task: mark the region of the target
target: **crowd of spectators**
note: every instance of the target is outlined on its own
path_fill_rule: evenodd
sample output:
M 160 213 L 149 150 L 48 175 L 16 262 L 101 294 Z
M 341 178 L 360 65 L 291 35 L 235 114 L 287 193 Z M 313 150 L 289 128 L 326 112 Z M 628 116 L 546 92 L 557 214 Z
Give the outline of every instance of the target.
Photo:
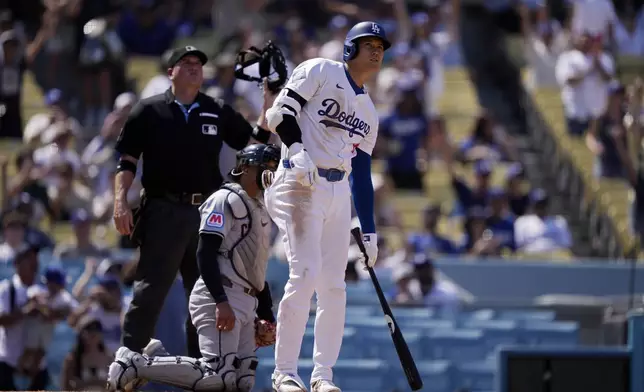
M 63 320 L 78 332 L 76 345 L 63 362 L 60 387 L 65 390 L 89 390 L 104 386 L 105 369 L 120 338 L 121 315 L 128 302 L 124 295 L 136 266 L 136 252 L 126 236 L 110 243 L 114 175 L 117 161 L 114 145 L 123 124 L 136 100 L 164 92 L 169 86 L 164 55 L 176 42 L 198 38 L 214 27 L 217 37 L 204 40 L 200 48 L 213 55 L 205 70 L 204 92 L 236 107 L 252 122 L 259 114 L 263 99 L 258 85 L 234 78 L 236 51 L 273 39 L 285 53 L 289 69 L 312 56 L 341 60 L 344 36 L 354 21 L 375 19 L 384 24 L 394 45 L 386 54 L 385 67 L 368 87 L 382 118 L 374 157 L 384 163 L 384 171 L 373 175 L 379 227 L 395 229 L 404 236 L 403 246 L 395 247 L 383 235 L 378 268 L 390 268 L 398 285 L 390 297 L 397 303 L 441 304 L 452 310 L 458 307 L 456 289 L 437 277 L 430 261 L 438 255 L 480 258 L 571 249 L 572 235 L 565 218 L 550 213 L 551 194 L 527 187 L 519 151 L 511 135 L 491 113 L 482 109 L 464 140 L 454 141 L 439 103 L 445 91 L 444 66 L 458 56 L 458 38 L 451 27 L 451 9 L 446 2 L 426 1 L 409 4 L 402 0 L 344 2 L 333 0 L 305 1 L 120 0 L 27 0 L 0 2 L 0 140 L 14 143 L 5 195 L 7 202 L 1 217 L 0 263 L 17 274 L 3 284 L 0 313 L 7 313 L 17 305 L 28 309 L 29 318 L 3 320 L 5 352 L 0 349 L 0 382 L 4 383 L 2 365 L 23 370 L 39 388 L 47 374 L 41 360 L 51 342 L 51 324 Z M 519 7 L 530 88 L 560 86 L 569 133 L 586 139 L 590 151 L 597 156 L 596 175 L 638 182 L 633 162 L 627 160 L 625 136 L 641 113 L 642 82 L 624 88 L 615 81 L 615 52 L 644 57 L 644 16 L 618 19 L 609 0 L 575 1 L 564 23 L 551 17 L 539 2 L 523 2 Z M 391 198 L 401 192 L 425 196 L 418 232 L 406 232 Z M 136 56 L 154 58 L 158 65 L 157 74 L 146 80 L 135 80 L 126 72 L 129 59 Z M 427 178 L 438 172 L 447 173 L 454 197 L 453 203 L 437 204 Z M 44 99 L 37 114 L 26 116 L 34 108 L 24 107 L 27 71 L 42 91 Z M 85 270 L 70 292 L 65 291 L 65 262 L 84 260 Z M 30 330 L 28 320 L 39 317 L 25 344 L 27 356 L 8 349 L 11 335 Z M 355 262 L 358 254 L 352 247 L 347 280 L 369 279 Z M 36 255 L 45 252 L 58 264 L 46 268 L 41 280 Z M 233 151 L 224 146 L 220 167 L 225 174 L 234 162 Z M 130 207 L 137 206 L 141 184 L 138 177 L 129 194 Z M 492 185 L 491 178 L 500 169 L 504 177 L 502 186 Z M 167 303 L 182 302 L 182 289 L 169 295 Z M 181 326 L 168 323 L 168 334 L 182 335 Z M 117 249 L 131 251 L 129 258 L 117 258 Z M 60 223 L 73 229 L 61 238 Z M 275 259 L 284 259 L 276 243 Z

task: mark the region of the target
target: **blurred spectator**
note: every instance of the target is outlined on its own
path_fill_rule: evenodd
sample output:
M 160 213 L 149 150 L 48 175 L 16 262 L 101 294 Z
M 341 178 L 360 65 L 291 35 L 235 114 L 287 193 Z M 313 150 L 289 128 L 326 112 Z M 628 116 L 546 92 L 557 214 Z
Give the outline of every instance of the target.
M 461 302 L 457 287 L 440 276 L 437 272 L 430 258 L 425 260 L 419 260 L 414 263 L 415 274 L 418 280 L 422 297 L 425 305 L 438 311 L 439 317 L 448 319 L 453 318 L 458 314 Z
M 65 390 L 84 391 L 100 391 L 104 389 L 108 369 L 113 357 L 107 349 L 104 340 L 102 323 L 91 315 L 86 315 L 80 319 L 77 325 L 77 333 L 76 342 L 74 346 L 64 359 L 61 375 L 60 387 Z
M 475 124 L 469 137 L 464 140 L 459 147 L 459 157 L 462 162 L 471 162 L 479 160 L 486 160 L 490 162 L 499 161 L 518 161 L 518 153 L 513 144 L 513 140 L 505 131 L 501 125 L 495 123 L 491 115 L 487 111 L 477 118 Z
M 438 232 L 438 224 L 441 217 L 441 208 L 437 205 L 430 205 L 425 210 L 423 216 L 423 231 L 419 233 L 413 233 L 408 236 L 407 243 L 407 252 L 411 260 L 431 258 L 439 254 L 455 255 L 459 253 L 457 247 L 448 239 Z
M 624 87 L 616 82 L 610 85 L 610 93 L 607 111 L 598 121 L 596 127 L 591 127 L 586 136 L 586 144 L 589 149 L 595 156 L 594 170 L 593 170 L 595 177 L 612 178 L 625 178 L 625 172 L 623 164 L 617 148 L 618 143 L 627 144 L 627 135 L 624 127 L 625 91 Z
M 372 182 L 374 190 L 374 209 L 376 216 L 376 222 L 379 227 L 389 227 L 398 229 L 402 231 L 403 229 L 402 223 L 395 206 L 393 202 L 393 190 L 389 180 L 381 174 L 379 173 L 372 172 Z M 357 214 L 354 207 L 352 205 L 352 216 L 357 216 Z
M 621 19 L 616 19 L 614 27 L 617 52 L 621 55 L 640 57 L 644 57 L 644 26 L 638 25 L 637 16 L 634 12 L 624 14 Z
M 117 155 L 114 149 L 117 138 L 132 108 L 138 100 L 135 94 L 130 92 L 126 92 L 119 95 L 114 102 L 113 109 L 105 119 L 100 133 L 93 138 L 85 148 L 81 156 L 81 161 L 86 170 L 89 181 L 93 191 L 96 195 L 102 195 L 113 187 L 111 173 L 115 170 L 117 162 Z
M 493 168 L 491 163 L 486 160 L 479 160 L 474 162 L 475 185 L 472 189 L 463 178 L 456 174 L 453 162 L 452 153 L 449 149 L 445 149 L 443 154 L 446 165 L 451 178 L 451 184 L 457 198 L 453 215 L 467 215 L 468 210 L 475 207 L 486 208 L 489 203 L 489 196 L 490 178 Z
M 23 85 L 23 77 L 25 72 L 31 65 L 43 45 L 53 33 L 57 22 L 50 14 L 45 14 L 42 27 L 33 41 L 23 48 L 19 33 L 15 30 L 8 30 L 0 33 L 0 73 L 2 77 L 2 83 L 0 83 L 0 138 L 10 138 L 22 140 L 22 110 L 21 101 Z
M 23 193 L 17 198 L 10 202 L 9 209 L 2 214 L 3 219 L 7 214 L 17 213 L 22 215 L 26 223 L 25 234 L 25 242 L 41 250 L 46 249 L 53 249 L 55 244 L 52 238 L 38 227 L 44 218 L 45 208 L 41 203 L 33 198 L 27 193 Z
M 508 201 L 507 196 L 502 189 L 494 189 L 491 191 L 490 214 L 487 219 L 486 224 L 487 230 L 490 230 L 493 240 L 498 242 L 498 247 L 503 250 L 506 250 L 512 253 L 516 250 L 514 239 L 514 218 L 511 214 L 508 207 Z
M 572 12 L 571 25 L 573 34 L 576 36 L 587 34 L 593 39 L 607 46 L 612 45 L 614 38 L 614 29 L 617 18 L 613 2 L 610 0 L 579 0 L 577 1 L 572 1 Z
M 171 56 L 172 49 L 168 49 L 163 54 L 159 60 L 158 67 L 158 74 L 151 78 L 144 87 L 140 95 L 140 99 L 145 99 L 155 95 L 161 94 L 171 87 L 171 82 L 168 76 L 168 61 L 170 54 Z
M 175 38 L 176 31 L 174 21 L 170 21 L 161 14 L 162 9 L 159 2 L 155 0 L 142 0 L 136 2 L 134 8 L 126 11 L 121 18 L 118 27 L 118 33 L 124 44 L 128 53 L 151 56 L 159 56 L 170 47 Z
M 44 99 L 44 103 L 48 110 L 46 113 L 38 113 L 32 116 L 28 121 L 24 129 L 23 141 L 27 146 L 35 148 L 39 147 L 43 143 L 42 138 L 45 131 L 51 126 L 56 123 L 61 123 L 68 122 L 70 130 L 81 130 L 80 124 L 75 118 L 71 117 L 68 109 L 68 105 L 63 96 L 63 92 L 59 89 L 52 89 L 46 92 Z
M 503 248 L 503 242 L 506 236 L 495 236 L 492 230 L 487 227 L 487 220 L 489 216 L 488 212 L 479 205 L 469 210 L 464 223 L 465 241 L 464 247 L 468 254 L 478 257 L 493 256 L 500 256 Z
M 329 31 L 331 34 L 331 39 L 322 45 L 319 51 L 319 57 L 320 57 L 337 61 L 342 61 L 344 49 L 344 41 L 347 33 L 350 27 L 348 18 L 343 15 L 335 15 L 329 23 Z
M 36 315 L 25 318 L 25 349 L 19 363 L 18 368 L 26 374 L 33 376 L 37 375 L 40 364 L 44 360 L 53 338 L 55 324 L 66 319 L 78 304 L 71 294 L 65 290 L 66 278 L 64 270 L 56 266 L 48 266 L 43 277 L 42 285 L 36 284 L 30 287 L 27 292 L 28 299 L 40 312 Z
M 51 177 L 49 177 L 50 184 L 47 191 L 54 213 L 58 221 L 70 221 L 72 217 L 73 212 L 80 209 L 89 210 L 91 206 L 92 192 L 90 188 L 78 181 L 79 176 L 76 175 L 73 167 L 70 163 L 66 163 L 55 166 Z
M 57 165 L 70 164 L 75 174 L 80 174 L 82 166 L 80 158 L 73 145 L 74 136 L 78 135 L 79 130 L 73 128 L 73 123 L 63 122 L 56 122 L 48 127 L 43 133 L 41 139 L 44 146 L 34 151 L 33 156 L 34 163 L 38 168 L 43 179 L 49 184 L 56 182 L 50 175 Z
M 528 192 L 524 191 L 522 181 L 524 178 L 524 172 L 520 163 L 514 163 L 507 168 L 506 175 L 505 191 L 506 193 L 509 207 L 512 214 L 516 217 L 524 215 L 529 207 L 530 201 Z
M 39 311 L 32 300 L 29 304 L 28 297 L 28 288 L 36 282 L 39 265 L 38 256 L 38 251 L 32 247 L 26 245 L 17 252 L 14 259 L 15 273 L 11 278 L 5 280 L 0 283 L 0 390 L 13 391 L 17 390 L 14 381 L 14 377 L 18 372 L 17 366 L 23 353 L 25 343 L 24 324 L 26 317 L 37 315 Z M 49 376 L 46 366 L 46 362 L 42 361 L 39 365 L 39 371 L 31 380 L 28 390 L 45 390 L 48 384 Z
M 572 236 L 568 228 L 568 224 L 564 217 L 549 215 L 549 196 L 541 189 L 536 189 L 531 194 L 532 209 L 531 213 L 518 218 L 515 222 L 515 242 L 519 251 L 528 254 L 532 253 L 549 252 L 565 249 L 569 249 L 572 245 Z
M 36 168 L 33 159 L 33 151 L 30 149 L 23 149 L 16 154 L 15 160 L 16 174 L 10 178 L 6 195 L 9 199 L 14 200 L 19 197 L 24 193 L 28 194 L 34 201 L 43 205 L 50 214 L 53 214 L 51 207 L 49 198 L 47 194 L 47 188 Z
M 417 304 L 422 301 L 422 294 L 420 291 L 420 285 L 413 283 L 417 283 L 416 272 L 413 264 L 409 263 L 403 263 L 393 270 L 392 277 L 395 283 L 395 286 L 389 294 L 389 300 L 392 305 L 406 305 Z
M 83 122 L 85 132 L 79 136 L 81 145 L 85 145 L 95 134 L 99 130 L 110 111 L 115 95 L 119 93 L 119 88 L 115 85 L 116 73 L 120 72 L 121 64 L 124 60 L 125 51 L 122 42 L 114 29 L 113 20 L 109 18 L 97 18 L 89 21 L 83 28 L 85 35 L 79 55 L 79 69 L 83 78 L 82 93 L 85 115 Z
M 556 71 L 558 80 L 562 88 L 562 96 L 569 134 L 573 136 L 582 136 L 589 126 L 594 126 L 595 122 L 606 110 L 608 94 L 608 84 L 615 74 L 614 61 L 608 53 L 602 50 L 601 43 L 586 33 L 578 38 L 573 49 L 563 53 L 559 58 Z
M 78 209 L 72 213 L 71 220 L 74 237 L 72 243 L 66 243 L 58 244 L 54 251 L 54 257 L 63 260 L 72 260 L 83 259 L 87 257 L 107 257 L 109 254 L 109 250 L 100 247 L 92 242 L 92 218 L 88 211 L 83 209 Z
M 537 24 L 534 28 L 529 22 L 524 25 L 524 46 L 528 63 L 527 86 L 532 90 L 540 88 L 552 88 L 558 86 L 556 75 L 556 68 L 558 57 L 567 49 L 568 43 L 568 36 L 557 20 L 551 19 Z M 523 21 L 528 20 L 528 16 L 524 16 Z
M 418 169 L 418 161 L 420 156 L 426 156 L 428 151 L 432 149 L 432 135 L 429 131 L 429 122 L 424 114 L 422 105 L 419 96 L 420 78 L 416 78 L 412 75 L 404 75 L 397 82 L 398 97 L 396 105 L 392 114 L 381 121 L 379 132 L 379 142 L 383 151 L 382 156 L 387 162 L 386 171 L 397 189 L 415 190 L 419 191 L 424 188 L 423 179 L 425 174 Z
M 26 243 L 25 241 L 27 224 L 26 219 L 23 215 L 15 211 L 14 211 L 5 215 L 2 222 L 3 226 L 2 235 L 3 233 L 3 240 L 0 246 L 0 261 L 5 264 L 13 263 L 16 254 Z
M 123 300 L 120 282 L 117 278 L 108 275 L 104 277 L 98 278 L 98 285 L 91 288 L 89 294 L 83 297 L 79 298 L 80 304 L 70 316 L 68 322 L 72 327 L 77 328 L 84 317 L 89 316 L 99 321 L 103 328 L 103 333 L 105 346 L 110 356 L 113 355 L 120 346 L 121 330 L 121 313 L 123 310 Z

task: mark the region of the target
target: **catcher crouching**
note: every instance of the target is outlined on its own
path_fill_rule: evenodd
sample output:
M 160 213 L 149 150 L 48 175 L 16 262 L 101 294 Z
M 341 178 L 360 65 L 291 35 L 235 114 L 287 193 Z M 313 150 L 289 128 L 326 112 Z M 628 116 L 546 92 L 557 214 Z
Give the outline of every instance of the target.
M 155 347 L 140 354 L 123 347 L 117 349 L 115 361 L 109 367 L 107 389 L 111 391 L 120 390 L 134 390 L 151 381 L 195 391 L 251 391 L 255 382 L 255 371 L 258 363 L 255 349 L 275 343 L 275 320 L 272 308 L 272 299 L 265 277 L 270 251 L 270 219 L 263 204 L 263 190 L 270 186 L 281 156 L 279 147 L 274 145 L 252 144 L 237 153 L 236 167 L 230 173 L 231 182 L 225 183 L 198 208 L 201 218 L 197 258 L 201 274 L 190 296 L 189 307 L 192 321 L 198 331 L 201 359 L 166 354 L 160 341 L 153 340 L 147 347 Z

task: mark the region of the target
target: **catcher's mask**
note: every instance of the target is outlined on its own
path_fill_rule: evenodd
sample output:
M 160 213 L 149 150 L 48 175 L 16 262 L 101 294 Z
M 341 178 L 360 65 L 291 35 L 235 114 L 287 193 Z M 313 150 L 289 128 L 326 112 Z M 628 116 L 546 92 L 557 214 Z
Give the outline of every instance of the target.
M 246 50 L 240 51 L 236 57 L 235 66 L 235 77 L 247 81 L 262 83 L 264 78 L 268 78 L 268 89 L 276 95 L 287 80 L 287 68 L 285 59 L 281 50 L 274 44 L 269 41 L 261 50 L 253 46 Z M 259 77 L 249 75 L 244 73 L 244 69 L 258 62 L 259 73 Z M 272 76 L 271 67 L 277 75 L 277 80 Z
M 274 173 L 278 166 L 281 158 L 281 148 L 273 144 L 251 144 L 238 152 L 237 155 L 236 167 L 230 173 L 231 177 L 238 178 L 244 173 L 244 167 L 250 166 L 254 166 L 258 167 L 256 182 L 260 190 L 264 190 L 272 184 Z

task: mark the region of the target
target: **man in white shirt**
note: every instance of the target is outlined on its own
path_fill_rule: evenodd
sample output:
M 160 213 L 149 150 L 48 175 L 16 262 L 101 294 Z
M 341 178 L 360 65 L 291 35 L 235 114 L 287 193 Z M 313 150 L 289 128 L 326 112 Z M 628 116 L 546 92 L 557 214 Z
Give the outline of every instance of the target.
M 0 282 L 0 390 L 12 391 L 17 390 L 14 381 L 17 365 L 24 349 L 24 342 L 23 323 L 25 318 L 30 315 L 37 314 L 38 310 L 33 306 L 25 306 L 28 301 L 27 289 L 35 283 L 38 270 L 38 259 L 37 252 L 34 248 L 26 246 L 17 253 L 15 259 L 15 268 L 16 272 L 11 278 Z M 50 379 L 46 367 L 46 360 L 43 359 L 40 364 L 40 370 L 33 378 L 28 390 L 45 390 Z
M 615 65 L 611 56 L 602 50 L 601 45 L 597 40 L 593 40 L 589 34 L 584 34 L 577 41 L 574 49 L 563 53 L 558 60 L 556 68 L 556 77 L 562 88 L 561 93 L 569 134 L 575 136 L 582 136 L 588 128 L 590 122 L 604 114 L 607 106 L 608 96 L 608 85 L 615 73 Z
M 518 250 L 524 253 L 533 253 L 550 252 L 565 249 L 569 249 L 572 245 L 572 236 L 569 230 L 567 222 L 562 216 L 552 216 L 548 215 L 549 198 L 543 189 L 537 189 L 530 195 L 533 212 L 518 218 L 515 222 L 515 242 Z

